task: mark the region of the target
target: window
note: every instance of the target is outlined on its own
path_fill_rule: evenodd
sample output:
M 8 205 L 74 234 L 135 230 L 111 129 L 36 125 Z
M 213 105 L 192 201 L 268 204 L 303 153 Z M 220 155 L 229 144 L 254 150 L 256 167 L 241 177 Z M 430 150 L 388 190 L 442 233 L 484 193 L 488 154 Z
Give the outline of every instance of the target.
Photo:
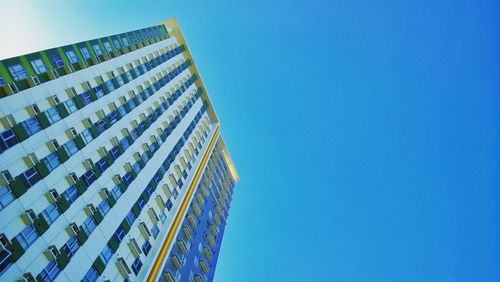
M 2 76 L 0 76 L 0 86 L 2 86 L 6 84 Z
M 73 64 L 78 62 L 78 57 L 74 51 L 72 50 L 67 50 L 69 51 L 65 51 L 67 52 L 65 53 L 70 63 Z
M 116 185 L 112 188 L 111 193 L 113 195 L 114 199 L 118 199 L 121 195 L 122 193 L 118 186 Z
M 122 138 L 124 139 L 120 140 L 120 144 L 123 150 L 125 150 L 129 147 L 129 143 L 128 138 Z
M 157 225 L 155 223 L 151 229 L 151 231 L 153 235 L 154 238 L 156 239 L 159 232 L 159 229 Z
M 149 241 L 147 239 L 142 246 L 141 248 L 145 255 L 147 256 L 151 248 L 151 245 Z
M 136 258 L 131 267 L 135 275 L 137 275 L 141 268 L 143 264 L 142 263 L 140 259 L 141 258 Z
M 134 213 L 131 210 L 126 216 L 125 220 L 126 218 L 126 221 L 130 224 L 128 225 L 132 225 L 136 218 Z
M 105 265 L 108 263 L 111 258 L 113 254 L 113 253 L 109 246 L 107 245 L 105 245 L 99 256 Z
M 61 270 L 56 262 L 57 261 L 52 261 L 41 271 L 40 276 L 41 277 L 43 281 L 50 282 L 54 281 L 59 273 L 61 272 Z
M 36 74 L 42 74 L 48 71 L 45 65 L 41 59 L 34 59 L 36 60 L 32 60 L 31 63 L 32 66 L 35 71 Z
M 73 112 L 77 111 L 77 108 L 73 100 L 74 99 L 69 99 L 63 103 L 65 104 L 65 105 L 69 113 L 73 113 Z
M 61 194 L 66 200 L 70 203 L 74 202 L 78 197 L 78 195 L 76 187 L 73 185 L 72 185 L 65 191 Z
M 114 39 L 113 42 L 116 49 L 120 49 L 121 47 L 121 45 L 118 39 Z
M 97 208 L 103 216 L 109 211 L 110 207 L 108 202 L 106 201 L 108 200 L 103 200 L 97 207 Z
M 164 223 L 166 219 L 166 215 L 164 211 L 163 210 L 159 213 L 159 217 L 162 223 Z
M 76 145 L 75 141 L 71 140 L 69 140 L 62 146 L 68 155 L 71 156 L 75 154 L 78 150 L 77 146 Z
M 37 183 L 40 179 L 39 175 L 37 173 L 36 169 L 33 167 L 25 171 L 22 175 L 23 176 L 22 180 L 24 184 L 26 187 L 30 187 Z
M 125 47 L 126 45 L 126 47 L 130 46 L 130 44 L 127 39 L 126 37 L 122 37 L 122 41 Z
M 104 46 L 107 52 L 111 53 L 113 50 L 111 44 L 108 42 L 104 42 Z
M 87 171 L 87 172 L 83 174 L 83 179 L 85 183 L 86 183 L 88 187 L 89 186 L 95 181 L 95 176 L 93 171 L 91 170 Z
M 1 133 L 0 136 L 0 147 L 2 151 L 7 149 L 13 146 L 18 143 L 17 139 L 12 129 L 10 128 Z
M 81 227 L 85 232 L 89 236 L 96 227 L 96 225 L 92 217 L 89 216 L 83 223 L 81 226 Z
M 63 67 L 64 66 L 64 62 L 59 54 L 53 54 L 51 57 L 51 61 L 54 67 L 59 68 Z
M 58 167 L 61 164 L 56 152 L 49 154 L 45 159 L 44 157 L 44 162 L 48 169 L 51 171 Z
M 23 249 L 27 250 L 30 245 L 38 238 L 38 235 L 33 225 L 31 224 L 27 226 L 15 237 L 20 244 Z
M 111 91 L 115 90 L 115 88 L 111 80 L 109 80 L 105 82 L 106 85 L 110 92 Z
M 55 203 L 51 203 L 43 212 L 42 210 L 42 215 L 45 219 L 47 221 L 48 225 L 50 225 L 59 217 L 60 213 L 56 204 Z
M 80 48 L 81 53 L 84 59 L 86 60 L 91 59 L 91 55 L 89 51 L 86 47 L 81 47 L 83 48 Z
M 11 190 L 8 186 L 0 186 L 0 210 L 2 210 L 4 208 L 14 200 L 14 197 Z
M 45 113 L 47 117 L 51 123 L 52 124 L 62 119 L 61 118 L 59 114 L 59 113 L 55 107 L 50 107 Z
M 95 52 L 98 56 L 103 54 L 103 53 L 99 45 L 98 44 L 94 44 L 93 47 L 93 48 Z
M 38 121 L 33 117 L 31 117 L 23 122 L 22 124 L 27 133 L 31 136 L 32 135 L 40 131 L 41 129 L 41 127 Z
M 100 169 L 101 171 L 105 171 L 108 167 L 108 165 L 105 158 L 103 158 L 97 161 L 97 165 Z
M 10 73 L 15 81 L 19 81 L 27 78 L 28 76 L 27 72 L 24 69 L 20 64 L 15 64 L 8 67 Z
M 75 237 L 70 237 L 66 243 L 61 249 L 61 250 L 67 254 L 70 259 L 76 252 L 79 248 L 80 246 L 78 242 Z
M 117 230 L 116 230 L 114 235 L 115 235 L 119 242 L 121 242 L 125 236 L 126 234 L 124 230 L 120 227 L 119 226 Z
M 99 276 L 98 272 L 96 271 L 94 267 L 91 267 L 85 275 L 82 280 L 84 282 L 93 282 L 97 281 L 97 280 Z
M 86 144 L 88 144 L 93 139 L 91 135 L 89 130 L 88 129 L 83 131 L 82 130 L 81 134 L 83 138 L 84 139 Z

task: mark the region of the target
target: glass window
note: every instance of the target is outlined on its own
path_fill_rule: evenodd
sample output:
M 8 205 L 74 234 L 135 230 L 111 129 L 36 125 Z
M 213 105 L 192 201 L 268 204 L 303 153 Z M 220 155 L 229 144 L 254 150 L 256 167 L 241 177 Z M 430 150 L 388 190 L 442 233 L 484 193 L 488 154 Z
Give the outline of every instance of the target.
M 126 221 L 130 224 L 128 225 L 132 225 L 136 218 L 134 213 L 131 210 L 126 216 L 125 220 L 126 218 Z
M 73 100 L 73 98 L 72 100 L 71 98 L 64 102 L 64 103 L 69 113 L 73 113 L 73 112 L 77 111 L 77 108 Z
M 74 140 L 68 140 L 63 146 L 64 149 L 69 156 L 71 156 L 78 152 L 78 148 Z
M 36 119 L 35 117 L 31 117 L 23 122 L 22 124 L 27 133 L 31 136 L 32 135 L 40 131 L 41 129 L 41 127 L 39 123 Z
M 76 187 L 73 185 L 67 189 L 67 190 L 62 193 L 62 196 L 70 203 L 74 202 L 78 197 L 78 195 Z
M 35 71 L 36 74 L 42 74 L 48 71 L 45 65 L 41 59 L 35 59 L 37 60 L 32 60 L 31 63 L 32 66 Z
M 111 80 L 109 80 L 105 82 L 106 85 L 110 92 L 111 91 L 115 90 L 115 88 Z
M 52 55 L 51 56 L 51 61 L 54 67 L 59 68 L 63 67 L 64 66 L 64 62 L 59 54 L 54 54 Z
M 47 282 L 51 282 L 55 280 L 57 276 L 61 271 L 56 261 L 52 261 L 41 271 L 40 275 L 43 281 Z
M 126 234 L 124 230 L 120 227 L 119 226 L 117 230 L 116 230 L 114 235 L 116 236 L 119 242 L 121 242 L 123 238 L 124 238 Z
M 79 248 L 80 246 L 78 242 L 75 237 L 70 237 L 66 243 L 61 249 L 64 252 L 71 258 L 76 252 Z
M 84 282 L 93 282 L 97 281 L 97 280 L 99 276 L 98 272 L 93 268 L 95 267 L 91 267 L 85 275 L 82 280 Z
M 107 264 L 111 258 L 113 254 L 112 250 L 110 249 L 108 245 L 105 245 L 99 256 L 105 265 L 106 264 Z
M 14 200 L 14 196 L 13 196 L 12 192 L 8 186 L 0 186 L 0 210 L 2 210 L 4 208 Z
M 130 44 L 126 37 L 124 37 L 126 36 L 122 37 L 122 41 L 123 43 L 126 47 L 130 46 Z
M 44 158 L 44 162 L 48 169 L 51 171 L 58 167 L 60 165 L 60 161 L 56 153 L 55 152 L 48 155 L 48 156 Z
M 149 241 L 147 239 L 142 246 L 141 248 L 145 255 L 147 256 L 151 248 L 151 245 Z
M 65 52 L 66 55 L 68 59 L 71 64 L 77 63 L 78 61 L 79 60 L 77 55 L 76 54 L 73 50 L 69 50 Z
M 81 134 L 83 138 L 84 139 L 86 144 L 88 144 L 93 139 L 91 135 L 89 130 L 88 129 L 83 131 L 82 130 Z
M 38 176 L 37 172 L 34 167 L 32 167 L 24 172 L 23 175 L 23 183 L 24 183 L 26 187 L 30 187 L 37 183 L 40 179 L 39 174 Z
M 113 40 L 115 48 L 120 49 L 121 47 L 121 45 L 118 39 L 115 39 Z
M 27 226 L 15 237 L 20 244 L 23 249 L 26 250 L 38 237 L 38 235 L 33 225 L 32 224 Z
M 89 216 L 83 223 L 81 226 L 81 228 L 85 231 L 87 235 L 90 235 L 92 232 L 96 227 L 96 226 L 95 222 L 93 218 Z
M 59 113 L 55 107 L 51 107 L 45 112 L 47 117 L 51 123 L 52 124 L 60 120 L 61 118 L 59 114 Z
M 103 200 L 97 207 L 97 208 L 103 216 L 104 215 L 110 210 L 109 202 L 108 204 L 107 200 Z
M 151 229 L 151 231 L 153 235 L 154 238 L 156 239 L 159 232 L 159 229 L 157 225 L 155 223 Z
M 49 205 L 42 213 L 43 216 L 49 225 L 51 224 L 59 217 L 60 213 L 55 203 L 53 203 Z
M 89 60 L 87 59 L 91 59 L 91 55 L 89 51 L 86 47 L 82 47 L 81 49 L 80 47 L 80 50 L 84 59 Z
M 116 185 L 112 188 L 111 193 L 113 195 L 114 199 L 118 199 L 122 194 L 121 189 L 120 191 L 119 186 Z
M 164 223 L 166 219 L 166 215 L 164 211 L 162 210 L 161 212 L 160 210 L 159 217 L 162 223 Z
M 142 266 L 142 262 L 141 262 L 140 258 L 136 258 L 131 267 L 135 275 L 137 275 L 140 270 Z
M 3 77 L 1 75 L 0 77 L 0 86 L 2 86 L 6 84 Z
M 113 50 L 111 44 L 108 42 L 104 42 L 104 46 L 107 52 L 112 52 Z
M 10 128 L 0 134 L 0 147 L 2 151 L 7 149 L 13 146 L 18 143 L 17 139 L 12 129 Z
M 20 64 L 15 64 L 8 67 L 10 73 L 15 81 L 19 81 L 27 78 L 28 76 L 27 72 L 24 69 Z
M 103 54 L 103 53 L 99 45 L 100 44 L 95 44 L 94 43 L 93 48 L 95 52 L 98 56 Z

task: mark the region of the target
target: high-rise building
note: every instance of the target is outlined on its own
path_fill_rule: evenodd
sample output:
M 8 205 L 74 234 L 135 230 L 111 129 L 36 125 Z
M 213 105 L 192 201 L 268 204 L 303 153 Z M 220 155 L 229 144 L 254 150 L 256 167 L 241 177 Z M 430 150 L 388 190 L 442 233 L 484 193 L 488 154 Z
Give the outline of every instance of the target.
M 0 281 L 212 281 L 235 183 L 239 179 L 219 131 L 219 122 L 175 18 L 155 26 L 6 59 L 0 62 Z

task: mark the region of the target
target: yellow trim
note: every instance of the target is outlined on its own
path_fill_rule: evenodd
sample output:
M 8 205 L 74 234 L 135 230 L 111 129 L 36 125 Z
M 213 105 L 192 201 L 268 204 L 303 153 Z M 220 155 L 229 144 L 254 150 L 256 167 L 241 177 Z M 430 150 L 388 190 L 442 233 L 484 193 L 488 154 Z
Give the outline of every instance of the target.
M 195 190 L 198 181 L 202 174 L 203 169 L 207 162 L 211 152 L 215 145 L 218 136 L 219 130 L 219 125 L 217 125 L 213 136 L 203 157 L 191 182 L 186 195 L 183 200 L 179 210 L 176 215 L 172 224 L 172 226 L 169 230 L 165 240 L 156 259 L 150 272 L 147 279 L 148 282 L 155 282 L 158 272 L 164 263 L 166 254 L 169 247 L 174 239 L 174 236 L 179 226 L 182 221 L 182 216 L 186 210 L 190 199 Z

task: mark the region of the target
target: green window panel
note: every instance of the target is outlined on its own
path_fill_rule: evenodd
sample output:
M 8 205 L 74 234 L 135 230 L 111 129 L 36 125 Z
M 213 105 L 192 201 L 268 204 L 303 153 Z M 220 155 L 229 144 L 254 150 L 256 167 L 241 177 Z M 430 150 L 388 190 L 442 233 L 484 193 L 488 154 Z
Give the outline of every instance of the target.
M 64 269 L 66 265 L 70 262 L 70 258 L 68 256 L 64 251 L 60 251 L 60 254 L 57 256 L 56 261 L 60 268 L 63 269 Z
M 14 180 L 9 183 L 9 185 L 11 189 L 13 194 L 16 198 L 20 198 L 27 190 L 27 188 L 22 180 L 23 176 L 22 175 L 18 175 Z
M 60 147 L 56 152 L 56 153 L 61 161 L 63 163 L 67 161 L 69 159 L 69 155 L 67 153 L 64 149 L 65 148 Z
M 91 134 L 93 138 L 97 138 L 99 135 L 100 134 L 98 129 L 96 125 L 94 124 L 92 124 L 89 128 Z
M 100 276 L 103 273 L 106 267 L 106 266 L 103 261 L 102 261 L 100 257 L 97 257 L 93 264 L 92 264 L 95 269 L 99 274 Z
M 56 202 L 57 205 L 61 213 L 64 213 L 70 206 L 70 204 L 65 197 L 59 197 Z
M 140 213 L 141 210 L 140 209 L 137 205 L 135 205 L 132 207 L 132 211 L 136 217 L 138 217 Z
M 111 154 L 109 153 L 107 153 L 105 157 L 106 160 L 109 166 L 111 166 L 114 162 L 115 161 Z
M 49 176 L 50 171 L 46 165 L 45 162 L 41 161 L 35 165 L 36 172 L 37 171 L 41 178 L 45 178 L 48 174 Z
M 94 173 L 94 175 L 96 179 L 100 177 L 101 176 L 103 171 L 96 165 L 94 165 L 92 169 L 92 170 Z
M 116 236 L 112 236 L 112 238 L 108 241 L 108 245 L 110 249 L 114 252 L 116 252 L 116 250 L 117 250 L 119 246 L 119 242 L 118 241 L 115 237 Z
M 101 223 L 103 219 L 103 216 L 97 209 L 93 216 L 94 220 L 95 220 L 97 225 Z
M 79 179 L 76 183 L 75 185 L 77 190 L 80 196 L 81 195 L 88 189 L 86 188 L 88 188 L 85 182 L 81 179 Z
M 78 233 L 77 234 L 77 239 L 80 245 L 82 245 L 87 241 L 88 237 L 88 236 L 84 230 L 80 229 Z
M 79 134 L 75 137 L 75 140 L 74 140 L 79 150 L 83 149 L 85 146 L 86 145 L 84 139 L 83 141 L 83 137 Z
M 85 105 L 83 98 L 81 95 L 77 95 L 73 98 L 78 109 L 80 109 L 84 107 Z
M 47 222 L 44 217 L 40 214 L 39 214 L 37 218 L 34 222 L 34 226 L 38 234 L 41 235 L 45 233 L 48 230 L 49 226 Z
M 43 129 L 44 129 L 50 126 L 51 124 L 46 115 L 44 112 L 38 113 L 35 117 L 38 121 Z
M 22 125 L 23 124 L 17 124 L 12 128 L 17 138 L 18 138 L 19 142 L 21 142 L 25 140 L 29 137 L 28 134 L 25 129 Z
M 11 252 L 11 256 L 10 259 L 14 262 L 15 262 L 24 254 L 24 250 L 21 246 L 17 239 L 18 238 L 14 238 L 10 240 L 10 244 L 9 244 L 5 247 Z
M 122 182 L 119 183 L 119 187 L 122 193 L 126 191 L 127 187 L 126 183 L 122 181 Z
M 56 105 L 56 108 L 61 116 L 61 118 L 64 118 L 68 116 L 69 114 L 69 113 L 66 107 L 63 103 L 61 103 Z
M 124 233 L 128 233 L 129 232 L 131 227 L 129 223 L 125 220 L 123 221 L 122 221 L 121 225 L 122 229 L 126 232 Z
M 116 199 L 112 198 L 114 197 L 110 197 L 108 198 L 108 202 L 111 208 L 112 207 L 116 204 Z

